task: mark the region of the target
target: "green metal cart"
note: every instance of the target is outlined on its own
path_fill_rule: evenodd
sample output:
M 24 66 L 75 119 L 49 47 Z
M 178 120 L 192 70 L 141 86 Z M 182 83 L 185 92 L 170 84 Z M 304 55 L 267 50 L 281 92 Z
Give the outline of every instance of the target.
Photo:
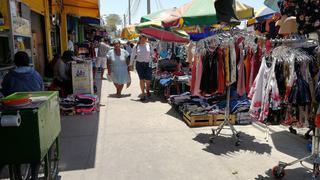
M 17 115 L 20 117 L 21 121 L 20 125 L 8 127 L 0 123 L 0 164 L 9 165 L 10 179 L 14 180 L 27 179 L 30 175 L 30 168 L 20 168 L 22 167 L 27 167 L 20 164 L 29 164 L 32 162 L 40 162 L 43 168 L 43 173 L 46 180 L 54 179 L 54 178 L 58 173 L 59 149 L 59 144 L 58 137 L 61 130 L 60 115 L 60 111 L 58 99 L 58 92 L 48 91 L 42 92 L 31 92 L 16 93 L 5 98 L 2 100 L 7 100 L 29 96 L 32 102 L 21 106 L 1 106 L 1 117 L 13 115 Z

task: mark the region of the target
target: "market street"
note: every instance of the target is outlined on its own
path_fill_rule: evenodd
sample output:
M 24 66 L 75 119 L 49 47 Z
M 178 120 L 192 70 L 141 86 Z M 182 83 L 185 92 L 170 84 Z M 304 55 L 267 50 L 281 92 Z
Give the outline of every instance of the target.
M 101 84 L 101 106 L 100 113 L 89 115 L 64 116 L 62 120 L 60 176 L 62 180 L 156 180 L 174 179 L 199 180 L 214 180 L 218 179 L 233 180 L 257 180 L 272 179 L 270 169 L 280 161 L 288 162 L 308 155 L 305 140 L 287 132 L 282 127 L 276 126 L 272 127 L 273 132 L 269 141 L 265 142 L 263 129 L 258 125 L 240 126 L 235 127 L 243 132 L 241 137 L 243 141 L 239 147 L 235 147 L 233 139 L 229 138 L 229 130 L 222 131 L 226 136 L 216 138 L 213 143 L 208 145 L 211 127 L 201 128 L 189 128 L 181 119 L 169 104 L 160 102 L 153 96 L 153 101 L 146 103 L 139 102 L 137 97 L 139 92 L 137 75 L 133 74 L 132 86 L 123 93 L 131 93 L 131 97 L 126 97 L 119 99 L 109 95 L 115 92 L 113 84 L 105 80 Z M 286 175 L 284 179 L 291 180 L 299 180 L 310 179 L 310 174 L 297 163 L 296 165 L 286 168 Z

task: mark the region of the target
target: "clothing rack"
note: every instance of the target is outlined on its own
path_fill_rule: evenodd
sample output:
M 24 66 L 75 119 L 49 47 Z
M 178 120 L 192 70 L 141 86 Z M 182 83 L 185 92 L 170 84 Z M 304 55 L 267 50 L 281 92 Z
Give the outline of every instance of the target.
M 228 31 L 222 31 L 220 30 L 218 34 L 199 41 L 197 44 L 198 48 L 197 47 L 199 53 L 203 54 L 203 50 L 208 48 L 208 47 L 212 48 L 216 48 L 220 46 L 227 45 L 228 45 L 230 41 L 232 42 L 239 36 L 245 37 L 246 41 L 254 42 L 254 40 L 253 36 L 249 36 L 249 34 L 246 34 L 241 30 L 234 28 Z M 230 118 L 230 89 L 231 84 L 226 84 L 226 95 L 227 97 L 226 102 L 225 115 L 223 123 L 221 123 L 217 129 L 212 129 L 212 135 L 209 139 L 210 142 L 213 143 L 214 138 L 220 135 L 225 126 L 228 126 L 232 133 L 233 137 L 235 140 L 235 146 L 239 146 L 241 141 L 240 138 L 240 134 L 230 122 L 229 120 Z
M 319 150 L 320 142 L 320 128 L 315 127 L 313 130 L 309 130 L 309 131 L 313 131 L 312 142 L 312 153 L 308 156 L 298 159 L 288 163 L 280 161 L 279 162 L 277 166 L 273 167 L 272 172 L 273 176 L 277 178 L 283 178 L 285 175 L 285 168 L 289 166 L 291 166 L 297 163 L 300 163 L 304 168 L 309 169 L 312 173 L 311 179 L 314 180 L 319 176 L 320 171 L 319 166 L 320 168 L 320 148 Z M 288 40 L 282 40 L 283 42 L 288 43 L 299 43 L 300 45 L 306 42 L 308 43 L 312 43 L 314 45 L 319 46 L 319 42 L 315 40 L 303 39 L 294 39 Z M 303 161 L 311 160 L 313 163 L 313 167 L 314 168 L 310 169 L 303 165 Z

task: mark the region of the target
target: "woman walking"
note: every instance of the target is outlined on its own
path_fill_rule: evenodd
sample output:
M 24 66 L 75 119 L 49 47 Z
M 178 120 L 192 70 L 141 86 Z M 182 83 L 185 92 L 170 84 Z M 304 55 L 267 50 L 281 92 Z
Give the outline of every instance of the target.
M 120 48 L 121 44 L 119 40 L 115 40 L 113 43 L 114 49 L 109 51 L 107 55 L 108 61 L 107 65 L 108 69 L 108 75 L 112 77 L 111 78 L 116 88 L 116 95 L 119 99 L 121 97 L 121 93 L 124 86 L 124 84 L 130 83 L 130 78 L 128 65 L 129 63 L 129 57 L 128 59 L 129 53 L 125 50 Z
M 150 90 L 150 86 L 152 78 L 152 66 L 151 68 L 152 62 L 152 51 L 151 47 L 149 43 L 147 43 L 147 38 L 142 35 L 139 37 L 139 41 L 137 45 L 133 48 L 130 61 L 130 69 L 132 69 L 132 64 L 133 66 L 134 61 L 136 61 L 136 70 L 137 70 L 140 81 L 140 87 L 141 91 L 140 100 L 142 101 L 146 100 L 146 96 L 149 97 L 151 96 Z

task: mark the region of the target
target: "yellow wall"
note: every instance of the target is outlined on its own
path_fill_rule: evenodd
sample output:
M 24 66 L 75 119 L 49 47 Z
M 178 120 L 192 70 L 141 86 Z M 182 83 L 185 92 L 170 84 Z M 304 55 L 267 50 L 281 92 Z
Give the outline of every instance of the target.
M 28 5 L 32 11 L 34 11 L 42 15 L 44 15 L 45 11 L 45 7 L 44 2 L 43 0 L 22 0 L 20 1 Z

